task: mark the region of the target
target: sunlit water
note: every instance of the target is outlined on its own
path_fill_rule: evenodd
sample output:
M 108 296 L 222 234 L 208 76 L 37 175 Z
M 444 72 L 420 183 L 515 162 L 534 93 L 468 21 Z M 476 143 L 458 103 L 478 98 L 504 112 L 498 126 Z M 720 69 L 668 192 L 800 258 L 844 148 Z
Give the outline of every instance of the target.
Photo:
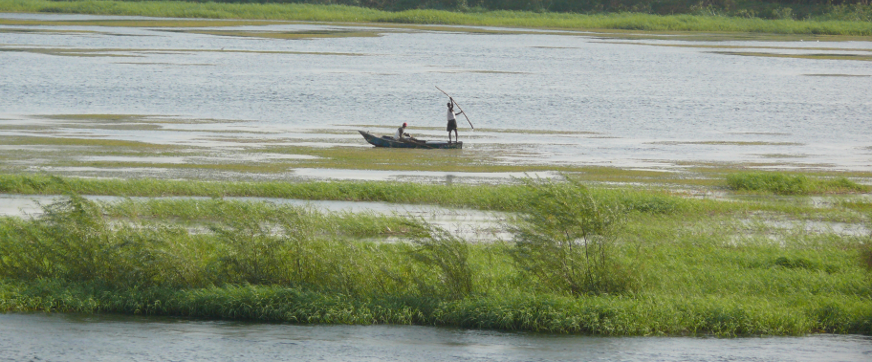
M 452 93 L 480 131 L 471 132 L 462 117 L 460 135 L 468 151 L 507 148 L 505 162 L 525 161 L 633 167 L 674 167 L 692 163 L 759 163 L 772 167 L 872 170 L 872 66 L 866 61 L 798 59 L 717 54 L 712 51 L 747 51 L 792 54 L 871 54 L 872 42 L 837 42 L 604 40 L 583 32 L 576 35 L 521 34 L 493 34 L 302 24 L 220 28 L 265 31 L 350 30 L 375 31 L 379 36 L 287 40 L 195 34 L 172 31 L 180 29 L 79 26 L 0 26 L 0 71 L 0 118 L 21 121 L 40 114 L 134 114 L 248 120 L 252 128 L 265 130 L 348 129 L 348 138 L 359 138 L 352 125 L 389 129 L 408 121 L 413 134 L 417 127 L 443 127 L 446 98 L 435 86 Z M 114 138 L 169 143 L 186 141 L 186 132 L 119 131 L 101 135 Z M 66 56 L 20 51 L 23 47 L 103 50 L 100 56 Z M 64 19 L 91 19 L 87 16 L 0 14 L 3 18 Z M 498 129 L 566 132 L 558 135 L 491 132 Z M 75 30 L 79 33 L 3 31 L 19 29 Z M 660 45 L 735 46 L 739 48 L 672 47 Z M 446 138 L 445 132 L 428 131 L 427 136 Z M 803 48 L 807 49 L 760 49 L 755 47 Z M 337 134 L 309 136 L 335 138 Z
M 282 324 L 260 324 L 180 320 L 163 318 L 29 314 L 0 314 L 0 361 L 666 361 L 788 361 L 793 362 L 816 361 L 865 361 L 872 358 L 872 338 L 863 336 L 825 335 L 789 338 L 748 338 L 726 339 L 702 338 L 611 338 L 513 333 L 410 326 L 305 326 Z

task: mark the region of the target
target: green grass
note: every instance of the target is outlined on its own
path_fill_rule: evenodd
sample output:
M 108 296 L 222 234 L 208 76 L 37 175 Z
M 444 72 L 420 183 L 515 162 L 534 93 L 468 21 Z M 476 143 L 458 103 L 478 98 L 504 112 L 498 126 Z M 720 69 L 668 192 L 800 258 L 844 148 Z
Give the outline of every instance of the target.
M 761 192 L 773 193 L 783 195 L 800 195 L 869 192 L 870 187 L 858 184 L 843 177 L 832 179 L 811 178 L 801 174 L 791 174 L 772 172 L 755 172 L 753 173 L 736 173 L 728 175 L 726 180 L 729 188 L 738 191 Z
M 188 180 L 124 179 L 101 179 L 71 178 L 40 174 L 0 174 L 0 193 L 57 195 L 71 192 L 84 195 L 135 196 L 154 197 L 158 196 L 255 197 L 270 197 L 312 200 L 371 201 L 412 204 L 426 204 L 500 211 L 512 211 L 523 210 L 529 193 L 523 185 L 514 184 L 488 185 L 455 185 L 365 181 L 304 182 L 296 183 L 278 181 L 272 182 L 196 181 Z M 650 213 L 670 213 L 690 210 L 696 205 L 688 200 L 662 191 L 635 191 L 631 189 L 595 189 L 597 199 L 620 204 L 627 210 Z M 722 207 L 732 207 L 725 202 Z
M 41 0 L 1 0 L 0 11 L 66 13 L 117 15 L 133 15 L 188 18 L 339 22 L 503 26 L 512 27 L 568 29 L 576 30 L 607 29 L 642 31 L 681 31 L 745 32 L 783 34 L 821 34 L 867 36 L 872 35 L 872 24 L 861 21 L 766 20 L 757 18 L 689 15 L 655 15 L 636 13 L 584 14 L 511 11 L 455 12 L 436 10 L 411 10 L 391 12 L 363 8 L 334 5 L 209 3 L 166 1 L 131 2 L 121 1 L 68 1 L 60 2 Z M 203 26 L 202 22 L 186 21 L 172 25 L 165 21 L 125 21 L 89 22 L 101 25 L 130 26 L 186 26 L 183 22 L 188 22 L 192 26 Z M 6 24 L 36 25 L 40 22 L 6 20 Z M 228 24 L 215 22 L 209 26 L 219 26 Z M 57 22 L 58 26 L 77 22 Z
M 46 207 L 47 215 L 36 219 L 0 218 L 0 311 L 32 311 L 166 315 L 199 318 L 304 323 L 407 324 L 603 335 L 800 335 L 819 332 L 872 334 L 872 285 L 867 264 L 869 237 L 789 230 L 773 233 L 765 218 L 753 223 L 742 222 L 748 207 L 711 206 L 709 201 L 675 199 L 663 196 L 630 200 L 661 200 L 640 204 L 661 205 L 622 211 L 625 221 L 615 235 L 613 257 L 635 277 L 636 288 L 612 293 L 572 295 L 546 287 L 514 261 L 512 243 L 471 243 L 448 237 L 416 220 L 393 216 L 336 214 L 258 202 L 212 200 L 124 200 L 106 205 L 75 197 Z M 623 197 L 599 197 L 600 205 L 640 205 Z M 394 226 L 406 228 L 400 235 L 414 242 L 385 242 Z M 591 188 L 593 195 L 615 194 Z

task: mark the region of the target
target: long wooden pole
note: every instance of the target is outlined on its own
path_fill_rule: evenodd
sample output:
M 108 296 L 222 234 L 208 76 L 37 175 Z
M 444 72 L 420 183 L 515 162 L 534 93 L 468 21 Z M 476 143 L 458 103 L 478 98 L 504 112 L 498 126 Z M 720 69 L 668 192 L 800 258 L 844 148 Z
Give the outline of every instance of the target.
M 459 105 L 453 99 L 449 94 L 437 86 L 435 87 L 447 96 L 449 96 L 450 101 L 459 109 L 467 120 L 472 130 L 473 129 L 474 131 L 474 127 L 466 114 Z

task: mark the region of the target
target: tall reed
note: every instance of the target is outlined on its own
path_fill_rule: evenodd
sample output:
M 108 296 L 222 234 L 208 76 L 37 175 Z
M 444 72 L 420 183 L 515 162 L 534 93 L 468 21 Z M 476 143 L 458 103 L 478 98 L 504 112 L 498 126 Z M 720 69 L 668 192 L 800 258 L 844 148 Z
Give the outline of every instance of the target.
M 540 276 L 528 269 L 537 259 L 517 261 L 524 233 L 515 230 L 520 243 L 471 243 L 423 224 L 421 220 L 370 215 L 365 219 L 410 232 L 402 234 L 374 232 L 358 238 L 357 228 L 331 225 L 353 217 L 297 207 L 280 207 L 258 202 L 211 200 L 121 200 L 118 205 L 93 202 L 75 195 L 45 207 L 43 216 L 32 218 L 0 218 L 0 311 L 106 312 L 303 323 L 396 323 L 607 335 L 794 335 L 819 332 L 872 334 L 872 286 L 868 272 L 857 260 L 857 250 L 869 245 L 869 236 L 809 231 L 803 225 L 785 230 L 743 209 L 701 208 L 708 202 L 677 199 L 656 192 L 652 208 L 632 210 L 630 206 L 650 204 L 619 190 L 602 190 L 571 183 L 529 180 L 520 187 L 528 211 L 521 222 L 545 242 L 572 240 L 573 255 L 582 259 L 576 293 L 558 276 L 564 272 L 559 253 L 567 249 L 543 248 L 553 265 L 540 264 L 544 271 Z M 587 237 L 610 243 L 593 246 L 594 258 L 583 255 Z M 617 276 L 629 275 L 629 287 L 600 282 Z M 787 216 L 774 206 L 768 213 Z M 251 193 L 258 185 L 248 184 Z M 585 279 L 601 283 L 584 284 Z

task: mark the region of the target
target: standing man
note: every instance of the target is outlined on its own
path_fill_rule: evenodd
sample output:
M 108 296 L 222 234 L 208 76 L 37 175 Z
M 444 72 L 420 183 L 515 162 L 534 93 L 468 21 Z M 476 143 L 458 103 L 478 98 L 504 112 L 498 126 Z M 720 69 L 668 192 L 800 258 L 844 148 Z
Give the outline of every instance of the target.
M 449 137 L 449 143 L 451 143 L 451 133 L 453 129 L 455 136 L 455 142 L 459 142 L 459 137 L 457 131 L 457 125 L 455 116 L 464 113 L 461 111 L 454 114 L 453 107 L 453 98 L 449 98 L 450 102 L 446 104 L 448 108 L 447 119 L 448 120 L 447 129 Z

